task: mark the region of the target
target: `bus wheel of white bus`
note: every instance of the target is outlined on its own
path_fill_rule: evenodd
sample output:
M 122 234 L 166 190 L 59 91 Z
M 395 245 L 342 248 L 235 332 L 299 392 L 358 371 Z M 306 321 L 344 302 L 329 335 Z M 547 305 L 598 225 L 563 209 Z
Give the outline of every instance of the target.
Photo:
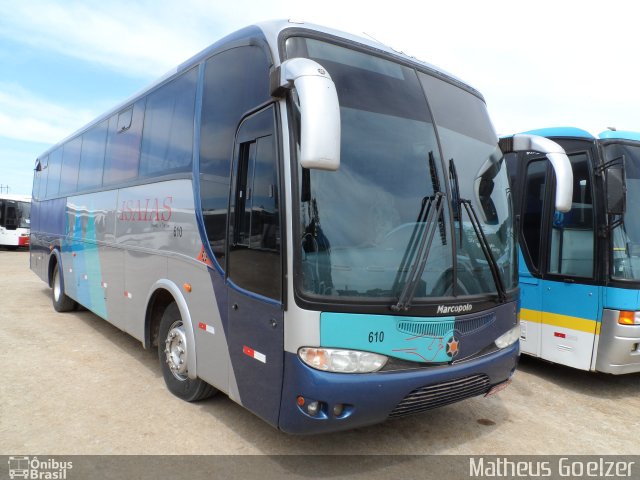
M 60 274 L 59 265 L 56 263 L 54 267 L 52 281 L 52 298 L 54 309 L 59 312 L 67 312 L 76 309 L 76 302 L 65 294 Z
M 164 379 L 168 389 L 175 395 L 183 400 L 191 402 L 207 398 L 218 392 L 215 388 L 198 378 L 192 379 L 188 377 L 187 365 L 188 351 L 187 338 L 184 325 L 178 308 L 174 302 L 166 307 L 160 322 L 158 342 L 158 355 Z

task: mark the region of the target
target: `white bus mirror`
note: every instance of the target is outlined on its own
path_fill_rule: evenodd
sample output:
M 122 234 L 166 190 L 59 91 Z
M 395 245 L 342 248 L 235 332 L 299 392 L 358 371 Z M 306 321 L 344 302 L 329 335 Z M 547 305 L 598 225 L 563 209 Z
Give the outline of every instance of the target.
M 303 58 L 295 58 L 284 61 L 276 72 L 277 85 L 272 90 L 273 95 L 281 94 L 285 91 L 295 88 L 299 103 L 300 119 L 300 163 L 303 168 L 334 171 L 339 169 L 340 163 L 340 137 L 341 133 L 339 104 L 335 85 L 327 71 L 315 61 Z
M 573 174 L 571 165 L 565 151 L 560 145 L 553 141 L 541 136 L 526 134 L 518 134 L 508 137 L 504 137 L 500 139 L 500 148 L 504 154 L 520 151 L 530 151 L 539 152 L 545 154 L 553 166 L 556 178 L 556 188 L 555 209 L 561 212 L 567 212 L 571 209 L 573 194 Z

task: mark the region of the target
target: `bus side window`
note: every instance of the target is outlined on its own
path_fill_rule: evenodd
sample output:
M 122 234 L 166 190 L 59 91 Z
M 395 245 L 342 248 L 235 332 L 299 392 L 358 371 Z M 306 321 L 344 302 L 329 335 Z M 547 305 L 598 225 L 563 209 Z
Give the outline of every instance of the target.
M 62 158 L 63 149 L 60 147 L 49 155 L 48 166 L 49 171 L 47 180 L 46 191 L 46 197 L 51 198 L 57 196 L 59 189 Z
M 108 128 L 108 119 L 93 127 L 88 131 L 83 134 L 81 158 L 80 163 L 81 167 L 78 179 L 78 190 L 100 187 L 102 183 L 104 161 Z
M 229 237 L 229 275 L 233 282 L 244 289 L 277 300 L 281 300 L 281 259 L 280 214 L 278 189 L 278 166 L 274 133 L 274 107 L 269 107 L 243 123 L 238 133 L 236 146 L 233 179 L 233 193 L 231 201 Z
M 138 174 L 140 150 L 146 98 L 142 98 L 135 103 L 131 112 L 131 120 L 128 128 L 122 130 L 123 124 L 122 115 L 128 118 L 129 107 L 121 112 L 113 115 L 109 120 L 104 163 L 103 184 L 107 185 L 134 179 Z
M 224 268 L 225 262 L 227 230 L 227 214 L 229 203 L 231 160 L 234 146 L 235 129 L 246 112 L 268 101 L 270 97 L 269 84 L 269 70 L 271 61 L 266 52 L 255 46 L 243 46 L 224 51 L 213 56 L 206 63 L 202 107 L 200 138 L 200 190 L 202 211 L 208 242 L 219 265 Z
M 77 137 L 65 143 L 63 147 L 63 156 L 60 180 L 60 185 L 59 190 L 60 194 L 70 194 L 75 192 L 77 188 L 77 184 L 82 144 L 82 137 Z
M 195 98 L 198 69 L 194 68 L 174 80 L 162 86 L 150 94 L 147 99 L 143 130 L 139 171 L 139 177 L 147 177 L 169 173 L 190 172 L 192 159 Z M 126 131 L 131 123 L 128 119 L 119 118 L 118 132 Z
M 573 169 L 573 195 L 571 211 L 565 213 L 555 212 L 551 230 L 549 273 L 568 276 L 587 277 L 593 277 L 594 257 L 594 237 L 593 204 L 588 157 L 586 153 L 568 155 Z
M 526 259 L 531 261 L 530 268 L 537 272 L 540 267 L 540 249 L 543 215 L 545 188 L 547 181 L 546 177 L 547 165 L 545 160 L 539 160 L 528 163 L 525 187 L 525 195 L 523 200 L 521 229 Z

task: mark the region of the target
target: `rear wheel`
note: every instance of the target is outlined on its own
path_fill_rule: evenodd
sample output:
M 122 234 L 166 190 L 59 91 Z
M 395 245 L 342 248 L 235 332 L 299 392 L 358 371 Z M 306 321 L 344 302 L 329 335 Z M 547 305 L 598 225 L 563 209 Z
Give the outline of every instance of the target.
M 76 302 L 65 294 L 59 266 L 56 262 L 54 267 L 52 281 L 52 298 L 54 309 L 59 312 L 67 312 L 76 309 Z
M 161 319 L 158 340 L 158 355 L 164 379 L 169 391 L 183 400 L 191 402 L 207 398 L 218 392 L 215 388 L 198 378 L 192 379 L 188 377 L 188 361 L 189 349 L 188 340 L 183 322 L 178 308 L 175 303 L 171 303 L 166 308 Z

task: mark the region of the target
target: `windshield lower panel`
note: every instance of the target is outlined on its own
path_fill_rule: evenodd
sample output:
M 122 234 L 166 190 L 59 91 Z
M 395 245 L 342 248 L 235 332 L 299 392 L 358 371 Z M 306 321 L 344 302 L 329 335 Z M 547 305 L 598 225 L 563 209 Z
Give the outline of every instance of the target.
M 298 289 L 302 295 L 318 300 L 361 303 L 381 300 L 390 303 L 399 297 L 414 268 L 417 272 L 411 298 L 416 303 L 457 295 L 495 294 L 496 286 L 488 268 L 488 262 L 480 250 L 474 250 L 474 234 L 469 221 L 462 222 L 463 235 L 470 238 L 464 249 L 456 244 L 449 192 L 449 174 L 442 157 L 437 131 L 418 72 L 411 68 L 370 55 L 316 40 L 295 37 L 287 40 L 288 57 L 303 56 L 313 59 L 327 69 L 336 85 L 341 111 L 341 166 L 336 172 L 303 169 L 298 165 L 298 225 L 300 249 L 297 255 Z M 495 199 L 500 221 L 487 230 L 490 245 L 496 248 L 496 257 L 507 261 L 512 269 L 513 246 L 502 238 L 513 233 L 502 225 L 511 223 L 510 211 L 502 205 L 508 202 L 503 189 L 507 183 L 500 157 L 484 171 L 494 185 L 489 197 Z M 496 155 L 496 140 L 490 152 L 484 143 L 473 164 L 467 157 L 460 159 L 459 176 L 467 175 L 470 164 L 482 178 L 481 166 Z M 464 288 L 459 287 L 462 278 L 456 272 L 462 261 L 468 273 Z M 420 254 L 421 240 L 426 236 L 431 238 L 428 250 Z M 435 199 L 444 195 L 444 199 L 436 214 Z M 512 271 L 505 271 L 506 277 L 513 277 Z M 500 235 L 500 242 L 491 239 Z M 454 251 L 459 257 L 454 263 Z

